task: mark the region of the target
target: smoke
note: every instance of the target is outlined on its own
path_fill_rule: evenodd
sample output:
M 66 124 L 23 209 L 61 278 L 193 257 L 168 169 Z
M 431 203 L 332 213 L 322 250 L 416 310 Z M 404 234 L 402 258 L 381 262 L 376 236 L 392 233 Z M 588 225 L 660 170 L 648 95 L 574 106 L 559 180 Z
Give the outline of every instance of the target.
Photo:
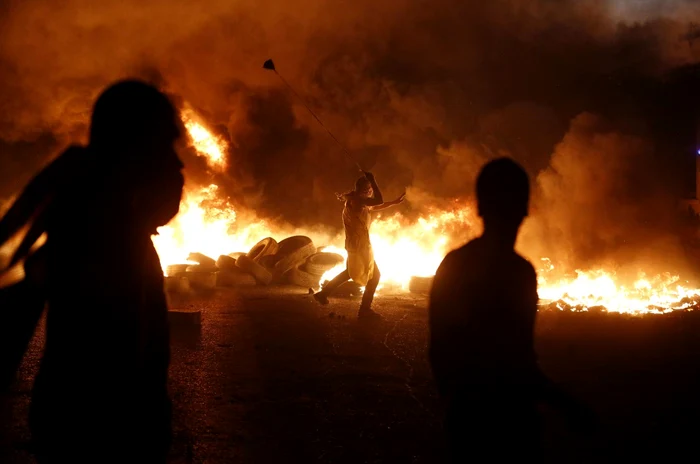
M 622 132 L 612 123 L 592 114 L 585 113 L 576 117 L 571 123 L 569 130 L 553 154 L 549 167 L 540 173 L 536 180 L 533 213 L 525 227 L 522 239 L 523 247 L 533 258 L 547 256 L 562 267 L 561 271 L 572 271 L 578 268 L 610 267 L 623 262 L 630 268 L 657 267 L 663 264 L 677 268 L 684 265 L 680 244 L 673 233 L 676 209 L 676 198 L 656 179 L 657 167 L 652 143 L 643 137 Z
M 700 12 L 691 2 L 548 1 L 364 0 L 340 4 L 316 0 L 268 2 L 210 0 L 190 4 L 160 0 L 150 2 L 69 0 L 58 5 L 42 0 L 9 0 L 0 9 L 0 103 L 1 197 L 12 194 L 69 141 L 83 142 L 90 107 L 99 91 L 114 80 L 134 75 L 157 81 L 171 94 L 196 110 L 212 130 L 229 142 L 226 172 L 211 171 L 190 149 L 182 149 L 190 181 L 200 184 L 216 183 L 228 201 L 261 217 L 294 225 L 337 225 L 339 206 L 332 193 L 349 189 L 358 173 L 336 145 L 274 75 L 260 66 L 272 56 L 279 70 L 362 165 L 375 173 L 388 198 L 409 190 L 402 212 L 410 217 L 451 198 L 472 196 L 475 173 L 486 160 L 503 155 L 514 156 L 536 180 L 535 213 L 526 230 L 533 243 L 556 243 L 560 260 L 596 262 L 627 248 L 668 234 L 666 191 L 678 185 L 678 174 L 687 165 L 688 157 L 667 167 L 661 162 L 668 137 L 662 123 L 679 128 L 668 108 L 680 102 L 691 108 L 691 98 L 669 93 L 669 75 L 698 63 L 700 44 L 684 39 Z

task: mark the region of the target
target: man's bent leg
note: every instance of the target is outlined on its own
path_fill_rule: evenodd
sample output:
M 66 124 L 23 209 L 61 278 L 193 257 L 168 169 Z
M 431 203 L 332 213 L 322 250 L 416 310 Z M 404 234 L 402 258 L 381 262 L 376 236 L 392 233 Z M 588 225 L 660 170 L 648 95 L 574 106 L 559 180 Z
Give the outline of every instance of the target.
M 324 305 L 328 304 L 328 297 L 341 285 L 351 279 L 350 278 L 348 270 L 346 269 L 340 273 L 327 284 L 323 287 L 321 291 L 313 295 L 315 300 Z
M 334 278 L 326 285 L 322 288 L 321 292 L 328 296 L 332 295 L 333 292 L 341 285 L 350 280 L 350 276 L 347 269 L 340 273 Z

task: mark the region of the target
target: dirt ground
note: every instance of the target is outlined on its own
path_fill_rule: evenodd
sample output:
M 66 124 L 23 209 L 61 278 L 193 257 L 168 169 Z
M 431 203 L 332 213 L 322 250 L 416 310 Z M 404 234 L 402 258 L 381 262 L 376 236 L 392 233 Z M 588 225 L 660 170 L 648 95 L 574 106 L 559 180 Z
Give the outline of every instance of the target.
M 318 307 L 304 291 L 287 288 L 241 290 L 220 290 L 213 295 L 171 299 L 173 309 L 202 311 L 201 329 L 173 322 L 171 388 L 175 411 L 175 443 L 172 450 L 172 463 L 437 463 L 444 457 L 440 410 L 426 358 L 427 328 L 426 299 L 413 295 L 379 295 L 375 308 L 386 317 L 382 322 L 359 322 L 354 318 L 358 302 L 350 299 L 334 299 L 329 307 Z M 572 432 L 565 421 L 554 412 L 547 411 L 549 461 L 554 462 L 624 462 L 655 459 L 679 463 L 686 452 L 695 454 L 694 443 L 698 433 L 700 342 L 697 335 L 700 324 L 698 312 L 642 317 L 580 313 L 545 312 L 539 315 L 537 343 L 543 369 L 593 407 L 600 416 L 600 429 L 582 437 Z M 12 392 L 2 399 L 0 463 L 33 463 L 26 449 L 28 438 L 26 418 L 32 380 L 40 358 L 42 330 L 36 335 Z

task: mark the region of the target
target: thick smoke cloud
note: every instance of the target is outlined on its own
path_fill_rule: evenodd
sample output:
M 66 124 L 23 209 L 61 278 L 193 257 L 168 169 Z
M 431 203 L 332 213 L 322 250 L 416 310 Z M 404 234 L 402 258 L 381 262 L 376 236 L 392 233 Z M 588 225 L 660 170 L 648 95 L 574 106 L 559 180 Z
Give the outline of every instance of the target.
M 91 103 L 103 87 L 118 78 L 137 76 L 156 80 L 180 101 L 196 109 L 214 131 L 230 143 L 227 172 L 209 171 L 201 158 L 184 149 L 190 180 L 203 185 L 214 181 L 233 204 L 293 225 L 336 224 L 339 206 L 332 193 L 350 188 L 358 172 L 273 73 L 260 69 L 263 61 L 272 56 L 281 72 L 366 169 L 373 170 L 391 198 L 408 186 L 409 202 L 402 207 L 405 214 L 417 214 L 439 202 L 472 195 L 474 177 L 485 160 L 504 155 L 515 157 L 529 170 L 536 185 L 533 216 L 526 229 L 530 251 L 540 243 L 557 243 L 561 260 L 597 262 L 629 245 L 630 230 L 645 240 L 669 235 L 666 193 L 690 183 L 677 180 L 693 161 L 686 155 L 664 152 L 687 147 L 677 140 L 692 139 L 694 100 L 675 91 L 692 80 L 673 73 L 694 67 L 700 57 L 700 42 L 689 41 L 689 22 L 700 19 L 700 9 L 691 2 L 527 1 L 390 0 L 337 3 L 318 0 L 267 2 L 216 0 L 186 3 L 158 0 L 153 2 L 69 0 L 58 5 L 48 1 L 11 0 L 0 8 L 0 145 L 3 167 L 0 177 L 0 198 L 13 194 L 44 163 L 69 141 L 83 141 Z
M 676 197 L 657 180 L 658 168 L 653 153 L 653 144 L 646 138 L 621 132 L 615 125 L 595 115 L 584 113 L 574 119 L 565 137 L 556 147 L 549 166 L 536 178 L 533 218 L 525 227 L 523 239 L 524 247 L 534 257 L 547 256 L 568 271 L 604 266 L 608 268 L 622 262 L 634 270 L 662 263 L 674 268 L 685 267 L 681 259 L 680 244 L 673 234 L 677 210 Z

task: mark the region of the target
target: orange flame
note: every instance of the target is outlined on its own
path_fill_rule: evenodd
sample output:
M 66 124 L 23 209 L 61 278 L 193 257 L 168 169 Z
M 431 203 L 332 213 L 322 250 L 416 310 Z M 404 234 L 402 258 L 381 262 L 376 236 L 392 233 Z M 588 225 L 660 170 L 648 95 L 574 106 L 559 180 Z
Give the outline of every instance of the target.
M 190 252 L 201 252 L 216 259 L 220 254 L 248 251 L 259 239 L 270 236 L 279 239 L 295 234 L 308 235 L 319 245 L 328 247 L 323 251 L 335 252 L 347 258 L 347 254 L 343 247 L 343 237 L 300 230 L 288 230 L 252 216 L 243 218 L 227 205 L 217 206 L 217 185 L 212 185 L 198 190 L 186 188 L 178 216 L 167 226 L 159 228 L 159 235 L 153 238 L 163 266 L 185 262 Z M 602 270 L 578 270 L 576 278 L 553 277 L 555 267 L 548 258 L 542 258 L 539 270 L 539 293 L 543 304 L 550 304 L 560 309 L 571 308 L 586 310 L 596 307 L 605 307 L 608 311 L 637 313 L 660 312 L 691 308 L 700 301 L 700 289 L 693 289 L 684 285 L 678 276 L 666 274 L 649 277 L 640 272 L 639 279 L 631 286 L 622 285 L 614 272 Z M 475 212 L 467 205 L 459 205 L 450 210 L 435 211 L 412 222 L 398 213 L 386 217 L 380 216 L 373 223 L 370 233 L 376 261 L 381 270 L 383 285 L 395 284 L 406 290 L 411 276 L 432 276 L 450 248 L 450 239 L 456 230 L 474 232 L 477 223 Z M 185 110 L 181 116 L 198 154 L 205 156 L 211 168 L 218 169 L 225 167 L 226 143 L 210 133 L 192 110 Z M 344 264 L 329 271 L 322 277 L 322 281 L 333 277 L 345 268 Z
M 193 143 L 193 146 L 199 154 L 207 158 L 210 165 L 219 169 L 224 169 L 226 166 L 225 154 L 227 149 L 227 144 L 220 138 L 214 136 L 203 125 L 192 109 L 185 109 L 181 114 L 182 121 Z

